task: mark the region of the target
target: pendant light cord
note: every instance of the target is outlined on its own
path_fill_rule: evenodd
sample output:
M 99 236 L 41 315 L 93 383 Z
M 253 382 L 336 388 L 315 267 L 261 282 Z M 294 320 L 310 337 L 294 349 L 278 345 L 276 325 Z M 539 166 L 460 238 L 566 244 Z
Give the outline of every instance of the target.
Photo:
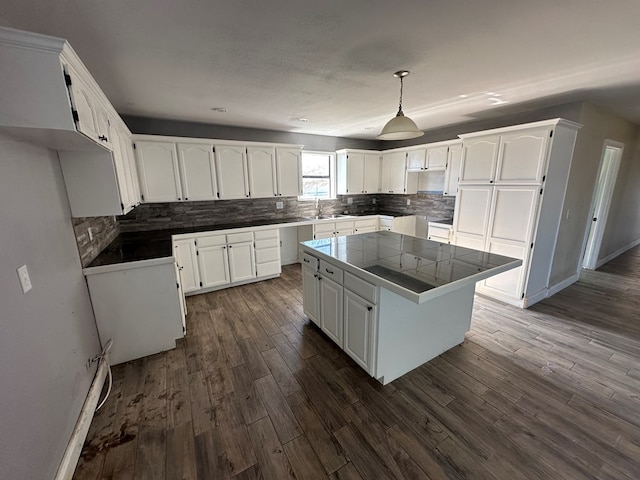
M 400 92 L 399 105 L 399 109 L 397 115 L 401 115 L 404 116 L 402 109 L 403 88 L 403 76 L 400 76 L 400 81 L 401 85 Z

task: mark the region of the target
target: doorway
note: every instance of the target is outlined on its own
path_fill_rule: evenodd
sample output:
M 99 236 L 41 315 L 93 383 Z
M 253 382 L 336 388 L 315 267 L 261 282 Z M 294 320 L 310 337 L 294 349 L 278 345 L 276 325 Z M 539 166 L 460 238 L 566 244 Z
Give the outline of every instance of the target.
M 594 270 L 598 267 L 597 262 L 612 198 L 623 151 L 624 144 L 610 140 L 605 140 L 601 159 L 599 172 L 592 202 L 590 223 L 585 252 L 582 265 L 584 269 Z

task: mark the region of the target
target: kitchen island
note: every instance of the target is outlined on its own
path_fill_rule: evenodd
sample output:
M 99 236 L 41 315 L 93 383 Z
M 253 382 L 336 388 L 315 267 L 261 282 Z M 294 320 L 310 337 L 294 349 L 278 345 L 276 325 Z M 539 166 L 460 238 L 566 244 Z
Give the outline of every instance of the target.
M 385 231 L 302 242 L 303 262 L 304 313 L 328 336 L 372 376 L 385 385 L 462 342 L 470 326 L 476 282 L 521 266 L 521 260 Z

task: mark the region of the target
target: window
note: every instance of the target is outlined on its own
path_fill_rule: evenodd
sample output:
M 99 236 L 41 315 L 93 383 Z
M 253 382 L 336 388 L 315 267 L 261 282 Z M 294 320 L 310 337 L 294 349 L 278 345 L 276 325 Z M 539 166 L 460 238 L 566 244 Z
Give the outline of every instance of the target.
M 303 193 L 300 199 L 333 198 L 333 193 L 335 189 L 334 184 L 333 172 L 335 171 L 335 157 L 333 153 L 317 152 L 302 152 L 301 160 L 302 166 L 302 177 Z

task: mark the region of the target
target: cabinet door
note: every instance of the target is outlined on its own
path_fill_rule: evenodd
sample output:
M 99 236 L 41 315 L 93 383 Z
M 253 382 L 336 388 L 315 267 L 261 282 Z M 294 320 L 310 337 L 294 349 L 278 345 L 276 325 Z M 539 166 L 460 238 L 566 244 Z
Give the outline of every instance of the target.
M 444 171 L 447 163 L 448 146 L 437 147 L 427 148 L 426 155 L 426 169 L 429 170 L 440 171 Z
M 249 193 L 252 198 L 259 198 L 272 197 L 276 196 L 275 159 L 275 151 L 273 147 L 249 147 L 247 150 L 247 159 L 249 182 Z
M 318 274 L 315 268 L 302 267 L 303 294 L 303 308 L 304 314 L 308 316 L 310 320 L 320 326 L 320 296 Z
M 247 170 L 246 165 L 245 148 L 241 146 L 215 145 L 215 159 L 219 198 L 223 200 L 246 198 L 249 196 L 248 189 Z
M 138 169 L 142 194 L 144 202 L 162 202 L 179 201 L 182 197 L 179 179 L 179 172 L 175 144 L 171 142 L 137 141 L 135 144 L 136 148 Z
M 495 182 L 501 184 L 541 184 L 546 162 L 548 144 L 551 130 L 547 128 L 543 128 L 524 132 L 519 132 L 503 135 L 501 138 Z
M 376 154 L 364 154 L 364 179 L 363 183 L 364 193 L 378 193 L 380 190 L 380 155 Z
M 277 192 L 278 196 L 296 196 L 302 194 L 301 185 L 301 152 L 299 148 L 276 148 L 276 164 Z
M 182 192 L 184 200 L 212 200 L 217 198 L 217 191 L 215 177 L 215 169 L 213 151 L 213 145 L 207 144 L 200 144 L 178 143 L 177 148 L 181 180 Z
M 458 191 L 456 202 L 454 218 L 454 243 L 459 246 L 483 250 L 487 234 L 490 216 L 492 196 L 494 187 L 490 186 L 468 186 L 460 185 Z
M 101 144 L 109 148 L 113 148 L 113 138 L 111 134 L 109 113 L 106 107 L 104 107 L 100 102 L 96 102 L 95 112 L 96 116 L 96 124 L 97 128 L 98 138 Z
M 82 79 L 71 70 L 67 72 L 71 79 L 71 84 L 69 88 L 72 105 L 77 114 L 76 127 L 78 131 L 97 142 L 100 142 L 99 138 L 99 130 L 97 122 L 97 113 L 96 109 L 97 103 L 93 93 Z
M 348 153 L 346 163 L 347 169 L 347 186 L 346 193 L 355 194 L 364 193 L 364 182 L 365 154 L 361 153 Z
M 381 177 L 381 193 L 405 193 L 406 172 L 406 154 L 403 152 L 393 152 L 395 153 L 383 154 L 382 158 Z
M 213 287 L 230 283 L 230 277 L 228 255 L 226 245 L 213 245 L 215 246 L 198 247 L 198 258 L 201 284 L 202 288 Z
M 498 154 L 499 136 L 496 135 L 486 137 L 463 139 L 461 167 L 460 172 L 460 184 L 489 184 L 494 182 Z
M 407 170 L 412 171 L 421 171 L 425 170 L 426 164 L 426 148 L 415 150 L 411 150 L 407 152 Z
M 535 226 L 540 195 L 538 186 L 526 187 L 520 187 L 496 186 L 491 209 L 491 215 L 486 248 L 489 252 L 518 258 L 523 260 L 523 266 L 517 268 L 489 278 L 484 283 L 485 288 L 492 291 L 518 300 L 524 292 L 524 284 L 528 270 L 526 261 L 531 249 L 531 243 Z
M 194 239 L 174 240 L 174 256 L 179 269 L 182 282 L 183 291 L 186 293 L 200 289 L 200 277 L 199 275 L 195 241 Z
M 228 244 L 229 268 L 231 282 L 237 282 L 257 277 L 256 276 L 254 253 L 254 247 L 253 242 L 242 242 L 242 243 Z
M 126 188 L 128 190 L 128 194 L 130 209 L 140 204 L 140 197 L 139 182 L 131 136 L 129 131 L 117 125 L 117 135 L 119 143 L 119 149 L 122 156 L 122 160 L 125 174 Z
M 448 151 L 448 158 L 445 173 L 445 181 L 443 195 L 446 196 L 456 196 L 458 187 L 458 181 L 460 173 L 460 169 L 462 150 L 462 145 L 460 144 L 450 145 Z
M 346 288 L 344 291 L 344 350 L 348 354 L 363 368 L 369 373 L 371 373 L 373 328 L 377 313 L 377 306 L 363 299 Z
M 112 155 L 114 160 L 117 180 L 122 209 L 122 213 L 125 214 L 129 212 L 137 202 L 137 198 L 131 198 L 130 177 L 127 153 L 124 149 L 125 145 L 121 138 L 121 134 L 118 128 L 113 124 L 109 130 L 109 136 L 113 145 Z
M 343 287 L 335 282 L 325 277 L 321 277 L 320 284 L 320 305 L 321 328 L 338 346 L 343 347 Z

